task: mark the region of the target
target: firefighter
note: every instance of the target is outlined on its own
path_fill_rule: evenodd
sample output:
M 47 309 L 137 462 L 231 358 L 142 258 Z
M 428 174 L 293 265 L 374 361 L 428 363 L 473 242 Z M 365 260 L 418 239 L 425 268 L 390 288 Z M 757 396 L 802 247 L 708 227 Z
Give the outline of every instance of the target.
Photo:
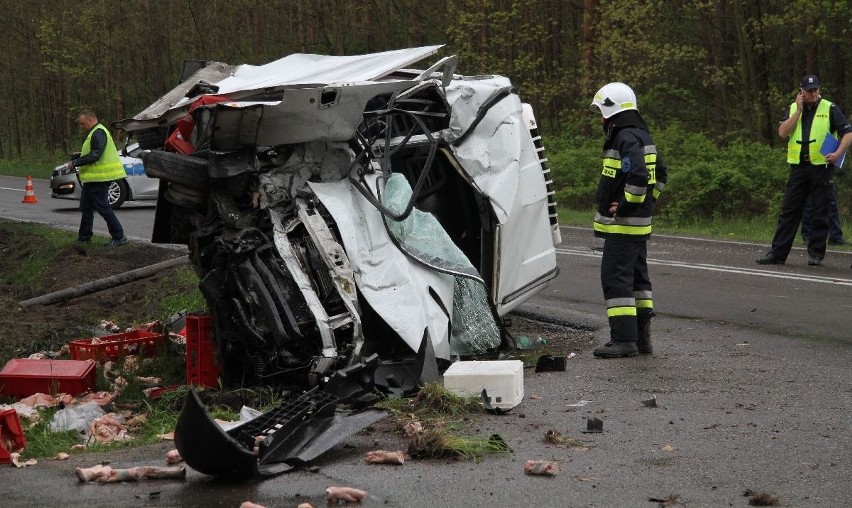
M 632 357 L 640 353 L 651 354 L 650 322 L 653 315 L 652 287 L 647 268 L 647 241 L 650 236 L 654 204 L 667 182 L 666 167 L 654 144 L 647 126 L 638 110 L 635 92 L 626 84 L 615 82 L 603 86 L 595 95 L 591 105 L 601 113 L 605 138 L 602 157 L 603 165 L 596 196 L 597 210 L 594 220 L 594 235 L 605 240 L 601 265 L 601 279 L 610 330 L 610 341 L 594 350 L 594 356 L 604 358 Z

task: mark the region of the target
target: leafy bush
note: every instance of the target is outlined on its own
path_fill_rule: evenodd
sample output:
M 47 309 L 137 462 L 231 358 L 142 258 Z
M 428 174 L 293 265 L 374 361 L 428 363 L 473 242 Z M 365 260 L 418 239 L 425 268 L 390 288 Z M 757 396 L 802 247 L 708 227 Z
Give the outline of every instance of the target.
M 573 209 L 594 209 L 595 201 L 595 194 L 601 169 L 601 156 L 602 134 L 598 139 L 590 138 L 585 138 L 575 133 L 563 133 L 552 138 L 544 137 L 545 146 L 556 191 L 556 199 L 560 206 Z
M 704 135 L 678 125 L 673 125 L 663 129 L 652 128 L 654 139 L 668 167 L 668 182 L 660 201 L 660 216 L 673 222 L 718 217 L 746 217 L 778 215 L 788 172 L 784 148 L 774 148 L 748 141 L 737 141 L 725 146 L 719 146 Z M 603 141 L 603 134 L 584 139 L 575 133 L 567 132 L 545 140 L 555 184 L 557 200 L 560 206 L 575 209 L 594 209 L 595 194 L 601 169 L 600 154 Z

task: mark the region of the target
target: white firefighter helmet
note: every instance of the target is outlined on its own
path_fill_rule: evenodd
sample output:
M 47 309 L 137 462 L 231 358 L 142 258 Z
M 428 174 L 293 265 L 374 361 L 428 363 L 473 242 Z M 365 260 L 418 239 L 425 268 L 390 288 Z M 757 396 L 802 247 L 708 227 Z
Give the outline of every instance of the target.
M 618 82 L 613 82 L 605 85 L 596 93 L 592 102 L 591 106 L 599 109 L 603 117 L 607 119 L 616 114 L 628 110 L 638 110 L 636 97 L 634 92 L 628 85 Z

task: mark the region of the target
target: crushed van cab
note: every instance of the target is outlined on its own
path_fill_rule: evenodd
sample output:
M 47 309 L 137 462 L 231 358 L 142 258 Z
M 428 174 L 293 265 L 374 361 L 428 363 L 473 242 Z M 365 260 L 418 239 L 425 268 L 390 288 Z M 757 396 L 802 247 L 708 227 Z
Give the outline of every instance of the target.
M 497 353 L 509 341 L 500 318 L 534 295 L 558 274 L 554 247 L 560 242 L 551 180 L 534 114 L 506 77 L 457 75 L 455 55 L 442 58 L 427 68 L 415 70 L 411 66 L 438 53 L 440 45 L 355 56 L 292 55 L 261 66 L 209 62 L 139 114 L 115 124 L 152 150 L 145 159 L 146 174 L 161 180 L 152 241 L 187 244 L 214 322 L 214 333 L 226 387 L 273 382 L 334 385 L 337 395 L 355 393 L 364 383 L 402 393 L 457 358 Z

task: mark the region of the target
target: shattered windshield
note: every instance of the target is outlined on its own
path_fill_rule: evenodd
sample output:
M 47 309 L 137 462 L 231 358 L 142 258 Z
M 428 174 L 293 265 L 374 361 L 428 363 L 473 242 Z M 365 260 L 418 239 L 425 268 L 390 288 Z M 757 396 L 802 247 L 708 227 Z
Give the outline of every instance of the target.
M 456 355 L 480 354 L 498 347 L 501 340 L 501 334 L 488 300 L 485 284 L 469 260 L 455 244 L 434 216 L 415 209 L 404 219 L 399 222 L 385 216 L 385 222 L 390 233 L 403 251 L 422 264 L 455 276 L 453 298 L 450 346 L 451 354 Z M 381 197 L 383 205 L 397 215 L 403 211 L 411 198 L 411 186 L 402 174 L 393 174 L 387 180 Z

